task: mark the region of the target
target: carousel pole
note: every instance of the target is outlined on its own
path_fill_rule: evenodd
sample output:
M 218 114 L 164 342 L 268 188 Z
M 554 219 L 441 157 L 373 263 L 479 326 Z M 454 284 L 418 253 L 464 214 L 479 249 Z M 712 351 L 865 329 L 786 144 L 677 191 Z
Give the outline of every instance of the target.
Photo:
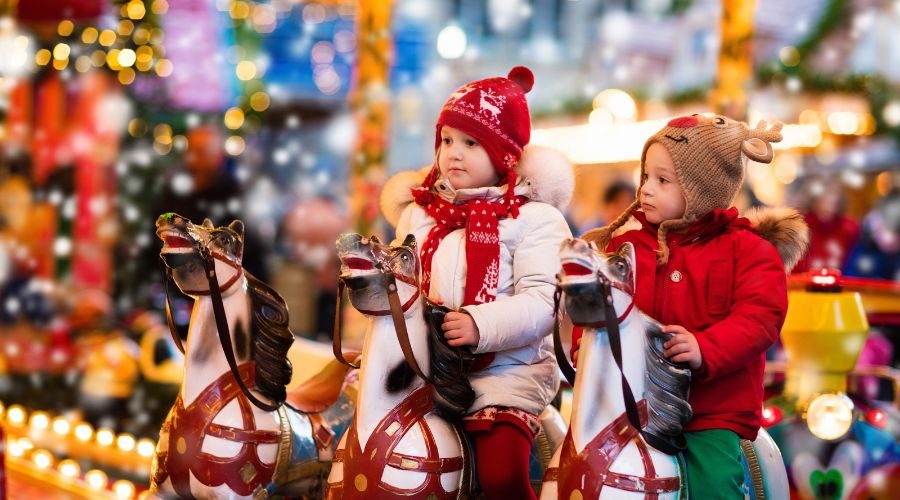
M 358 125 L 358 139 L 352 155 L 349 176 L 349 213 L 358 233 L 368 235 L 373 233 L 379 212 L 378 197 L 386 175 L 386 149 L 389 127 L 389 75 L 392 58 L 392 42 L 390 34 L 390 25 L 392 2 L 388 0 L 359 0 L 357 4 L 357 29 L 358 47 L 356 67 L 350 95 L 350 103 Z
M 757 0 L 722 0 L 721 41 L 718 62 L 718 75 L 710 99 L 710 106 L 717 113 L 739 120 L 746 120 L 748 106 L 747 91 L 752 82 L 752 43 L 754 15 Z

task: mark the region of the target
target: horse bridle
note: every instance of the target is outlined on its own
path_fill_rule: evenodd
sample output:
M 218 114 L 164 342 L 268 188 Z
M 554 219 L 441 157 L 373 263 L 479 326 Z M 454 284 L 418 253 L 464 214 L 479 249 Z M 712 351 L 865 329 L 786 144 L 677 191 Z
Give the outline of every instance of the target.
M 427 384 L 434 385 L 434 381 L 422 371 L 416 359 L 412 349 L 406 324 L 404 313 L 421 295 L 420 283 L 413 278 L 395 272 L 376 258 L 374 266 L 381 273 L 384 284 L 388 294 L 389 311 L 359 311 L 365 314 L 379 316 L 390 314 L 400 346 L 406 361 L 415 374 L 424 380 Z M 341 346 L 341 332 L 340 327 L 341 301 L 346 285 L 344 279 L 339 279 L 339 284 L 333 334 L 333 352 L 337 360 L 348 367 L 358 369 L 360 365 L 347 360 L 343 354 Z M 402 306 L 399 298 L 397 284 L 398 280 L 415 287 L 415 293 Z M 418 262 L 415 269 L 418 273 Z
M 204 265 L 205 272 L 209 285 L 209 292 L 186 291 L 186 293 L 201 295 L 210 295 L 219 339 L 231 372 L 233 376 L 243 393 L 255 406 L 264 411 L 277 411 L 284 401 L 279 401 L 274 405 L 266 403 L 253 395 L 239 374 L 222 297 L 222 292 L 231 287 L 243 273 L 242 267 L 230 261 L 221 254 L 211 251 L 207 244 L 188 234 L 188 238 Z M 163 260 L 166 270 L 166 316 L 171 335 L 180 351 L 185 355 L 185 349 L 176 329 L 172 318 L 169 294 L 169 282 L 172 278 L 171 269 Z M 218 283 L 215 268 L 215 260 L 219 260 L 239 270 L 234 277 L 220 287 Z
M 640 423 L 640 416 L 633 392 L 624 373 L 622 354 L 620 330 L 620 323 L 628 316 L 634 305 L 634 297 L 620 284 L 612 281 L 601 272 L 597 270 L 596 274 L 603 297 L 602 304 L 605 321 L 584 325 L 593 328 L 606 328 L 612 354 L 620 374 L 626 415 L 631 426 L 640 432 L 645 441 L 658 450 L 669 455 L 675 455 L 683 451 L 670 443 L 644 430 Z M 560 335 L 558 315 L 562 294 L 562 288 L 558 283 L 554 295 L 554 351 L 561 370 L 569 383 L 574 389 L 576 371 L 568 359 L 563 349 Z M 616 313 L 612 293 L 613 289 L 618 289 L 630 297 L 631 301 L 624 313 L 620 317 Z

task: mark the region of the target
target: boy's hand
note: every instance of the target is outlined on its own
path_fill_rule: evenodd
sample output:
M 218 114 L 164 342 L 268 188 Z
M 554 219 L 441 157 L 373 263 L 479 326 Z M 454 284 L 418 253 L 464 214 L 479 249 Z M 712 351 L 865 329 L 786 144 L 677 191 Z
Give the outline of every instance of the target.
M 472 317 L 465 313 L 453 311 L 446 314 L 442 329 L 449 345 L 454 346 L 477 346 L 480 339 L 480 334 L 477 326 Z
M 692 370 L 696 370 L 700 368 L 702 364 L 702 355 L 698 344 L 695 335 L 679 325 L 666 325 L 661 328 L 663 332 L 676 334 L 672 338 L 663 344 L 665 356 L 674 362 L 686 362 Z

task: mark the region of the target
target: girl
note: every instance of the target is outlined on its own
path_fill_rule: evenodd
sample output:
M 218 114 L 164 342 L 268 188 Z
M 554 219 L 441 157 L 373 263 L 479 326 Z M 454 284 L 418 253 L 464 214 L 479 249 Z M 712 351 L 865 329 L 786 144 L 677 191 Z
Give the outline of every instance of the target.
M 398 240 L 412 233 L 420 244 L 423 291 L 452 309 L 441 326 L 451 346 L 471 346 L 478 357 L 470 381 L 477 397 L 464 419 L 464 427 L 475 440 L 480 485 L 488 498 L 535 498 L 528 477 L 529 453 L 540 424 L 538 416 L 556 394 L 560 382 L 549 335 L 553 320 L 552 301 L 559 264 L 558 245 L 571 234 L 560 210 L 567 205 L 574 187 L 572 167 L 560 154 L 530 146 L 530 117 L 525 95 L 533 86 L 533 74 L 525 67 L 515 67 L 506 78 L 498 77 L 472 82 L 456 90 L 444 105 L 436 125 L 435 164 L 426 172 L 400 174 L 389 181 L 382 196 L 382 208 L 389 221 L 396 225 Z

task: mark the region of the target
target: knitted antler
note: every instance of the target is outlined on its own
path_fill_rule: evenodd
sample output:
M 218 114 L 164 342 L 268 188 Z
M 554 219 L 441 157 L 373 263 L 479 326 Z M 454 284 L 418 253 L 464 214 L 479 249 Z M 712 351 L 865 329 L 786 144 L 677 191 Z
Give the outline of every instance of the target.
M 748 129 L 748 136 L 754 138 L 759 138 L 769 143 L 780 142 L 783 138 L 781 131 L 783 126 L 783 122 L 777 121 L 769 128 L 767 121 L 761 120 L 757 125 L 755 129 Z

